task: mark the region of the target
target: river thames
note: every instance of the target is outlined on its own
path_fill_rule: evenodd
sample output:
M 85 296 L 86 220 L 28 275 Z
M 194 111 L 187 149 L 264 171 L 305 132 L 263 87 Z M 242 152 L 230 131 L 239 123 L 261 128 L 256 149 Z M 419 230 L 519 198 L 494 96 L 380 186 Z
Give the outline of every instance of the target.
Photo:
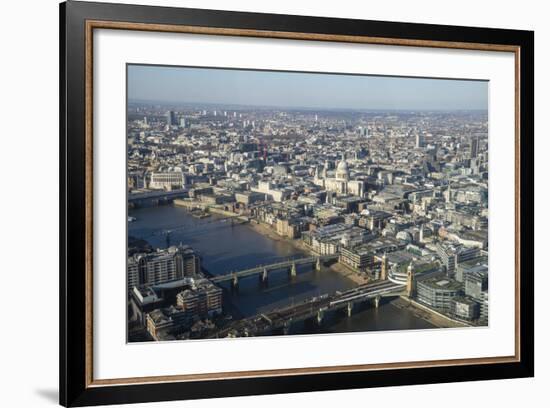
M 215 216 L 200 219 L 192 216 L 183 208 L 172 206 L 161 206 L 129 210 L 128 215 L 137 218 L 128 224 L 128 235 L 146 240 L 155 248 L 164 248 L 169 244 L 186 244 L 194 248 L 202 258 L 202 265 L 212 276 L 284 260 L 310 256 L 283 239 L 279 240 L 271 239 L 245 224 L 232 226 L 230 222 Z M 256 277 L 241 279 L 238 292 L 223 291 L 233 309 L 241 316 L 250 316 L 319 295 L 356 287 L 356 283 L 325 266 L 319 272 L 308 266 L 299 267 L 296 278 L 290 279 L 287 271 L 274 271 L 269 273 L 269 285 L 263 288 Z M 291 329 L 290 334 L 347 332 L 362 331 L 435 328 L 432 324 L 417 316 L 410 309 L 401 309 L 388 302 L 382 302 L 378 308 L 369 305 L 356 309 L 351 317 L 347 317 L 340 313 L 335 313 L 327 317 L 322 326 L 307 323 L 298 325 Z M 163 231 L 170 231 L 169 241 Z

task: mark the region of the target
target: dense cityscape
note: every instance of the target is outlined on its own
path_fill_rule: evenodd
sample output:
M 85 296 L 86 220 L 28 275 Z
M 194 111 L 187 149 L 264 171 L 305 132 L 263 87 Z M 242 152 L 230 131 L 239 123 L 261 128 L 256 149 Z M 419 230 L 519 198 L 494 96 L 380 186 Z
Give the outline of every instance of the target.
M 127 119 L 128 253 L 128 341 L 172 340 L 357 331 L 484 326 L 488 324 L 488 122 L 486 110 L 364 110 L 283 108 L 129 101 Z
M 488 324 L 487 211 L 487 121 L 486 112 L 330 112 L 260 109 L 218 110 L 131 103 L 128 114 L 128 172 L 129 208 L 170 205 L 185 208 L 193 217 L 230 222 L 231 228 L 251 228 L 292 241 L 308 255 L 287 265 L 259 266 L 247 275 L 255 275 L 260 284 L 268 285 L 271 269 L 286 269 L 291 280 L 303 262 L 316 269 L 331 263 L 331 268 L 356 282 L 352 295 L 324 294 L 327 300 L 305 299 L 317 307 L 308 317 L 322 321 L 322 314 L 343 303 L 344 314 L 358 303 L 377 303 L 387 295 L 405 298 L 416 307 L 436 312 L 443 326 Z M 129 236 L 128 281 L 131 326 L 146 327 L 149 336 L 157 340 L 225 335 L 232 336 L 271 334 L 276 327 L 269 316 L 235 320 L 223 310 L 224 290 L 238 291 L 240 275 L 232 271 L 223 280 L 201 267 L 201 255 L 186 243 L 170 244 L 170 231 L 157 231 L 165 237 L 166 246 L 154 248 L 141 238 Z M 283 330 L 295 317 L 279 317 Z M 391 283 L 370 294 L 369 289 L 384 282 Z M 278 314 L 293 314 L 284 308 Z

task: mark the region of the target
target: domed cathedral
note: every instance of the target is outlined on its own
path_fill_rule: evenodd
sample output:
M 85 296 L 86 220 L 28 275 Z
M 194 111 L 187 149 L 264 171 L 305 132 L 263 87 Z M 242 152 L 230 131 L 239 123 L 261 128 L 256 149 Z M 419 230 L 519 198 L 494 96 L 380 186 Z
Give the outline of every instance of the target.
M 315 175 L 315 184 L 325 187 L 323 188 L 330 192 L 334 192 L 341 195 L 346 195 L 350 194 L 362 197 L 364 193 L 364 182 L 360 180 L 350 180 L 350 171 L 347 163 L 345 159 L 342 159 L 337 166 L 334 177 L 327 177 L 327 163 L 323 171 L 322 178 L 319 177 L 318 170 Z
M 327 191 L 335 192 L 338 194 L 348 194 L 349 169 L 346 160 L 343 160 L 339 162 L 335 173 L 335 177 L 331 178 L 325 178 L 324 186 Z
M 349 180 L 349 170 L 347 162 L 345 160 L 341 160 L 343 161 L 340 161 L 337 167 L 335 177 L 336 179 L 345 180 Z

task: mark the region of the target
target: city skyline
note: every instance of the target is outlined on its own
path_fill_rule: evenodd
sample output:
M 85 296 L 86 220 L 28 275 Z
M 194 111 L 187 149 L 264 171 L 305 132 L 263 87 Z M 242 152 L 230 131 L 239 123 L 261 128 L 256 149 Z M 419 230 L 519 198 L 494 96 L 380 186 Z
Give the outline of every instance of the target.
M 182 104 L 255 107 L 299 109 L 374 111 L 455 111 L 488 110 L 488 81 L 480 80 L 419 78 L 333 73 L 315 73 L 212 68 L 202 68 L 128 64 L 128 101 L 152 102 L 168 104 Z
M 298 73 L 129 66 L 127 110 L 127 335 L 128 342 L 161 341 L 393 330 L 488 326 L 489 322 L 489 250 L 488 245 L 489 147 L 487 110 L 471 110 L 487 104 L 487 82 Z M 130 102 L 138 96 L 150 100 L 166 99 L 172 95 L 179 100 L 163 104 Z

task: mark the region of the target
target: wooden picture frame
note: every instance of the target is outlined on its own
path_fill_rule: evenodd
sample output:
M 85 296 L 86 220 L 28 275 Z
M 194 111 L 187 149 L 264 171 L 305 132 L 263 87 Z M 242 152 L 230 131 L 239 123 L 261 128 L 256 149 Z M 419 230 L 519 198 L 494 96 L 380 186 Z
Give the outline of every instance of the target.
M 65 406 L 77 406 L 281 393 L 526 377 L 534 376 L 534 247 L 533 243 L 534 201 L 534 32 L 525 31 L 281 15 L 95 3 L 70 1 L 60 5 L 60 294 L 60 403 Z M 516 298 L 515 354 L 510 356 L 381 364 L 316 367 L 176 376 L 140 377 L 106 380 L 98 380 L 93 377 L 92 277 L 93 243 L 93 85 L 92 81 L 93 31 L 101 28 L 124 30 L 327 41 L 338 43 L 356 43 L 514 52 L 516 65 L 515 148 L 515 243 Z

